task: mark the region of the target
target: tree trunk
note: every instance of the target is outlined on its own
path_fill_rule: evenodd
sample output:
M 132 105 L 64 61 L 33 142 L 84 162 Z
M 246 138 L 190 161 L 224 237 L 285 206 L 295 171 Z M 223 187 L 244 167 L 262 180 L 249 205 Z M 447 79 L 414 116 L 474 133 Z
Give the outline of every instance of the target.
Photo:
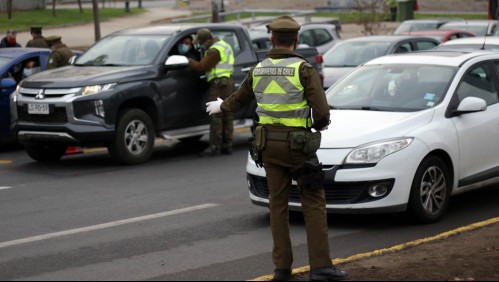
M 78 0 L 78 2 L 80 13 L 83 13 L 84 12 L 83 9 L 81 0 Z
M 52 9 L 53 17 L 56 17 L 56 1 L 58 0 L 52 0 Z
M 12 5 L 12 0 L 8 0 L 7 3 L 7 10 L 8 18 L 9 22 L 12 21 L 12 12 L 13 8 Z
M 100 20 L 99 11 L 98 0 L 92 0 L 93 8 L 94 21 L 95 31 L 95 40 L 96 42 L 101 39 L 100 24 Z

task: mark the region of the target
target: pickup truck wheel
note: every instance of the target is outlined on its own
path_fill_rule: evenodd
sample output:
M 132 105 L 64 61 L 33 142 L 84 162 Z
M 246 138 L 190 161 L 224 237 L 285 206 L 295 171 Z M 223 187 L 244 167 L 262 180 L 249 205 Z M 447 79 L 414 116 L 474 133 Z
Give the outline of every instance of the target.
M 54 162 L 60 160 L 64 155 L 67 149 L 68 145 L 60 145 L 37 143 L 31 144 L 25 144 L 25 149 L 28 155 L 33 159 L 40 162 Z
M 423 161 L 418 169 L 412 186 L 408 210 L 410 214 L 417 222 L 424 223 L 433 223 L 439 221 L 443 216 L 448 206 L 452 189 L 450 174 L 446 165 L 441 159 L 435 156 L 430 156 Z
M 134 109 L 124 111 L 120 116 L 114 143 L 109 144 L 108 149 L 113 159 L 120 163 L 127 165 L 134 165 L 144 163 L 149 159 L 154 149 L 155 135 L 154 126 L 152 120 L 143 110 Z

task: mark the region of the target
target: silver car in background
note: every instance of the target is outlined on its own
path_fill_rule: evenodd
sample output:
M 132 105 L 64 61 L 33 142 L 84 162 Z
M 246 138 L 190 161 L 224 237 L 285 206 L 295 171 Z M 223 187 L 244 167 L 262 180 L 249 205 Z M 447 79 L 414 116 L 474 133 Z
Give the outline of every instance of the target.
M 385 55 L 397 53 L 406 53 L 416 51 L 429 50 L 438 46 L 440 42 L 434 38 L 417 36 L 368 36 L 345 40 L 339 43 L 324 55 L 324 88 L 327 89 L 344 76 L 349 73 L 358 66 L 363 64 L 371 60 Z

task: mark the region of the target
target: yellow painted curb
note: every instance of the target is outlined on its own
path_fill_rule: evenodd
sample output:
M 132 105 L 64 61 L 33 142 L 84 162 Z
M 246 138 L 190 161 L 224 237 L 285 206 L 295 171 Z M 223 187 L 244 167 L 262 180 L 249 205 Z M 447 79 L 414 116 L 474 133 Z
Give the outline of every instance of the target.
M 443 239 L 462 233 L 471 231 L 488 226 L 499 223 L 499 217 L 488 220 L 463 227 L 431 237 L 417 240 L 388 248 L 377 250 L 372 252 L 355 255 L 347 258 L 333 260 L 333 264 L 337 265 L 355 261 L 385 254 L 400 251 L 412 247 L 432 242 Z M 303 273 L 311 271 L 309 266 L 293 269 L 293 275 L 303 274 Z M 274 275 L 266 275 L 249 281 L 271 281 Z

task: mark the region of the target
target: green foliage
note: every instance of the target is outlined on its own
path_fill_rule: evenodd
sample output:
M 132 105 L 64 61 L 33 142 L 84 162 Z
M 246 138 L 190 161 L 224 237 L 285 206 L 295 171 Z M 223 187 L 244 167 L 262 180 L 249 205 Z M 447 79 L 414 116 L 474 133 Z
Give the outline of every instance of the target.
M 84 13 L 80 13 L 79 9 L 56 9 L 56 17 L 53 18 L 52 9 L 48 9 L 44 10 L 22 11 L 14 11 L 11 23 L 8 21 L 6 13 L 0 13 L 0 34 L 1 34 L 10 29 L 14 29 L 18 31 L 29 31 L 31 26 L 41 26 L 45 28 L 52 27 L 61 27 L 79 24 L 93 23 L 93 13 L 92 9 L 84 9 Z M 99 9 L 101 22 L 103 21 L 118 17 L 123 17 L 138 14 L 144 11 L 144 10 L 136 8 L 132 8 L 130 13 L 126 13 L 123 8 L 106 8 L 102 9 Z

